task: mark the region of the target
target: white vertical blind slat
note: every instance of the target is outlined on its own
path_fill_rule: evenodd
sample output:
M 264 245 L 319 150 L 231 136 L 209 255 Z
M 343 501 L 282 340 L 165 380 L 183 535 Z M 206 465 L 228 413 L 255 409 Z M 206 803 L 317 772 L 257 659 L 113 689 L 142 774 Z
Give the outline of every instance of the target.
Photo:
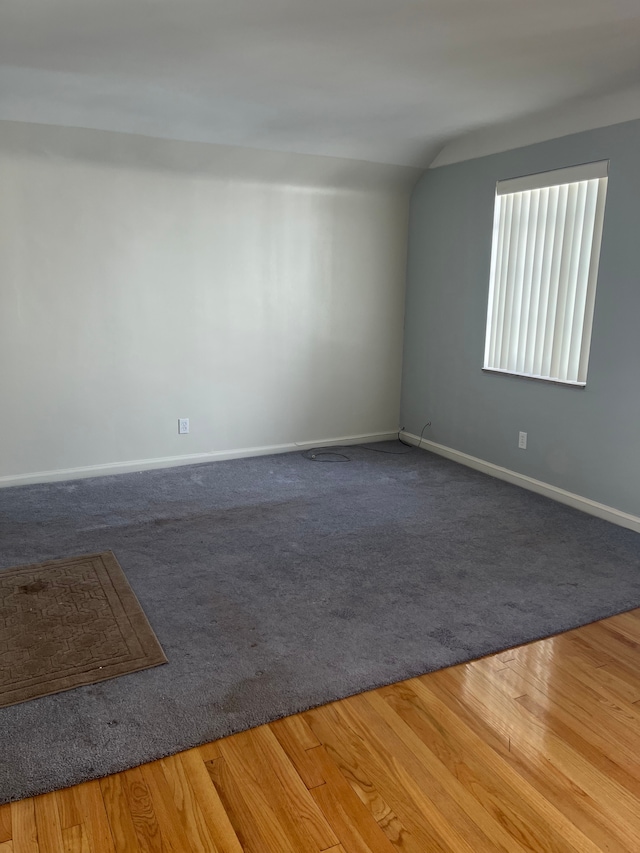
M 596 288 L 598 273 L 606 199 L 607 187 L 608 183 L 607 178 L 600 178 L 598 182 L 598 190 L 592 240 L 584 318 L 581 339 L 580 362 L 578 372 L 578 381 L 586 383 L 596 292 Z
M 502 202 L 502 207 L 504 219 L 504 231 L 503 258 L 500 269 L 500 278 L 497 283 L 498 291 L 498 300 L 496 334 L 494 344 L 494 358 L 493 365 L 499 366 L 501 359 L 502 343 L 505 313 L 505 305 L 507 285 L 507 277 L 508 261 L 510 250 L 511 227 L 513 211 L 513 196 L 509 196 L 506 200 Z
M 550 187 L 548 203 L 548 221 L 543 249 L 543 254 L 541 274 L 539 306 L 532 375 L 542 375 L 545 338 L 546 334 L 552 263 L 554 254 L 554 248 L 557 236 L 557 230 L 559 195 L 559 187 Z
M 531 292 L 535 255 L 538 221 L 538 214 L 541 190 L 531 190 L 530 197 L 529 215 L 527 227 L 525 261 L 524 262 L 520 320 L 519 325 L 517 349 L 515 356 L 514 370 L 519 373 L 524 372 L 526 358 L 527 336 L 531 303 Z
M 597 207 L 599 180 L 592 180 L 587 182 L 582 232 L 582 238 L 576 278 L 576 287 L 573 326 L 570 337 L 570 344 L 567 359 L 567 375 L 576 377 L 580 382 L 580 358 L 582 346 L 582 330 L 584 326 L 585 314 L 589 281 L 589 271 L 593 247 L 594 226 Z
M 499 283 L 501 278 L 505 232 L 505 205 L 500 197 L 496 197 L 493 232 L 491 268 L 490 285 L 488 304 L 487 326 L 485 348 L 485 362 L 494 363 L 498 321 L 498 312 L 500 293 Z
M 558 207 L 556 217 L 556 231 L 551 262 L 545 326 L 545 335 L 543 345 L 541 376 L 552 376 L 551 369 L 553 349 L 556 333 L 557 305 L 563 254 L 568 198 L 568 185 L 561 185 L 558 189 Z
M 576 212 L 573 228 L 573 236 L 571 256 L 566 284 L 566 299 L 558 374 L 562 378 L 566 380 L 570 378 L 569 367 L 573 330 L 582 327 L 582 315 L 578 316 L 579 298 L 581 283 L 579 279 L 581 254 L 584 242 L 592 242 L 585 239 L 584 230 L 587 198 L 588 182 L 584 181 L 577 184 Z
M 504 309 L 504 320 L 502 329 L 500 359 L 499 365 L 501 369 L 508 370 L 509 349 L 511 333 L 511 323 L 515 281 L 518 257 L 520 226 L 520 220 L 522 205 L 522 194 L 514 194 L 513 201 L 512 217 L 511 221 L 509 253 L 506 266 L 506 279 Z
M 531 192 L 522 193 L 522 200 L 520 214 L 520 225 L 517 235 L 513 235 L 517 240 L 517 256 L 513 286 L 513 297 L 511 307 L 511 316 L 509 324 L 510 331 L 507 364 L 508 369 L 514 372 L 516 368 L 523 298 L 524 275 L 527 247 L 527 234 L 529 222 L 531 202 Z
M 561 374 L 561 364 L 562 344 L 564 335 L 566 314 L 570 307 L 566 305 L 569 294 L 569 282 L 575 234 L 575 227 L 578 204 L 579 184 L 567 184 L 567 207 L 564 232 L 562 256 L 559 275 L 554 332 L 552 349 L 551 364 L 549 375 L 557 377 L 562 380 L 567 378 Z
M 549 206 L 549 188 L 539 189 L 539 199 L 534 252 L 527 333 L 525 347 L 525 359 L 523 372 L 529 374 L 533 373 L 537 331 L 539 320 L 540 295 L 544 256 L 544 249 L 547 233 L 547 221 Z

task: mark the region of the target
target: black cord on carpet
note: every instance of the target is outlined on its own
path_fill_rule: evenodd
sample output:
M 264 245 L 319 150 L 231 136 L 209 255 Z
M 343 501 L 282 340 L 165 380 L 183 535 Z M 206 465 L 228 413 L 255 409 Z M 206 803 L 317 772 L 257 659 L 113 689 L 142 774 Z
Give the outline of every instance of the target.
M 310 461 L 334 463 L 332 462 L 342 463 L 352 461 L 351 457 L 339 451 L 346 450 L 346 446 L 338 446 L 331 448 L 313 448 L 303 452 L 302 456 Z M 396 451 L 358 445 L 358 449 L 362 450 L 390 455 L 404 455 L 420 448 L 422 442 L 425 429 L 432 424 L 429 420 L 423 427 L 420 436 L 419 442 L 417 446 L 412 445 L 407 442 L 402 440 L 400 436 L 404 428 L 398 431 L 397 441 L 408 449 Z M 323 457 L 334 457 L 332 458 L 321 458 Z
M 332 451 L 318 448 L 314 448 L 302 453 L 303 457 L 311 461 L 326 462 L 350 462 L 351 458 L 345 454 L 336 451 Z M 325 456 L 341 457 L 339 458 L 319 458 Z

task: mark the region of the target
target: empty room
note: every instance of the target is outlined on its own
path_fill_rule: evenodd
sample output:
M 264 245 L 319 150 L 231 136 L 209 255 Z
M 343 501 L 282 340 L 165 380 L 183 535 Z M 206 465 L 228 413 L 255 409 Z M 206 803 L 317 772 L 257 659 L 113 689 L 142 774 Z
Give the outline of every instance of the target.
M 640 9 L 636 0 L 340 0 L 102 0 L 4 0 L 0 16 L 0 853 L 592 853 L 640 850 Z

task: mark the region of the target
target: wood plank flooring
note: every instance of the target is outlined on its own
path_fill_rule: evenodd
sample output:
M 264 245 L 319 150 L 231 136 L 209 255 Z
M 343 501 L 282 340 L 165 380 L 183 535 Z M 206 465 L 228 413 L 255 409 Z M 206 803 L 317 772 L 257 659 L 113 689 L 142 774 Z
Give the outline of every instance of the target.
M 481 853 L 487 851 L 558 853 L 562 851 L 640 851 L 640 609 L 547 640 L 359 695 L 97 781 L 0 807 L 0 853 L 251 853 Z

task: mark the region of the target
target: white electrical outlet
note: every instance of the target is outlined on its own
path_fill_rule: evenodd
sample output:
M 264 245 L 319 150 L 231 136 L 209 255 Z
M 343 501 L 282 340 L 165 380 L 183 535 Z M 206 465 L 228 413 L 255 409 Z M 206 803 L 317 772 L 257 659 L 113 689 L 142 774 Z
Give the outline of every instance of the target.
M 526 450 L 527 448 L 527 432 L 521 431 L 519 433 L 518 448 Z
M 179 418 L 178 421 L 178 434 L 189 434 L 189 418 Z

